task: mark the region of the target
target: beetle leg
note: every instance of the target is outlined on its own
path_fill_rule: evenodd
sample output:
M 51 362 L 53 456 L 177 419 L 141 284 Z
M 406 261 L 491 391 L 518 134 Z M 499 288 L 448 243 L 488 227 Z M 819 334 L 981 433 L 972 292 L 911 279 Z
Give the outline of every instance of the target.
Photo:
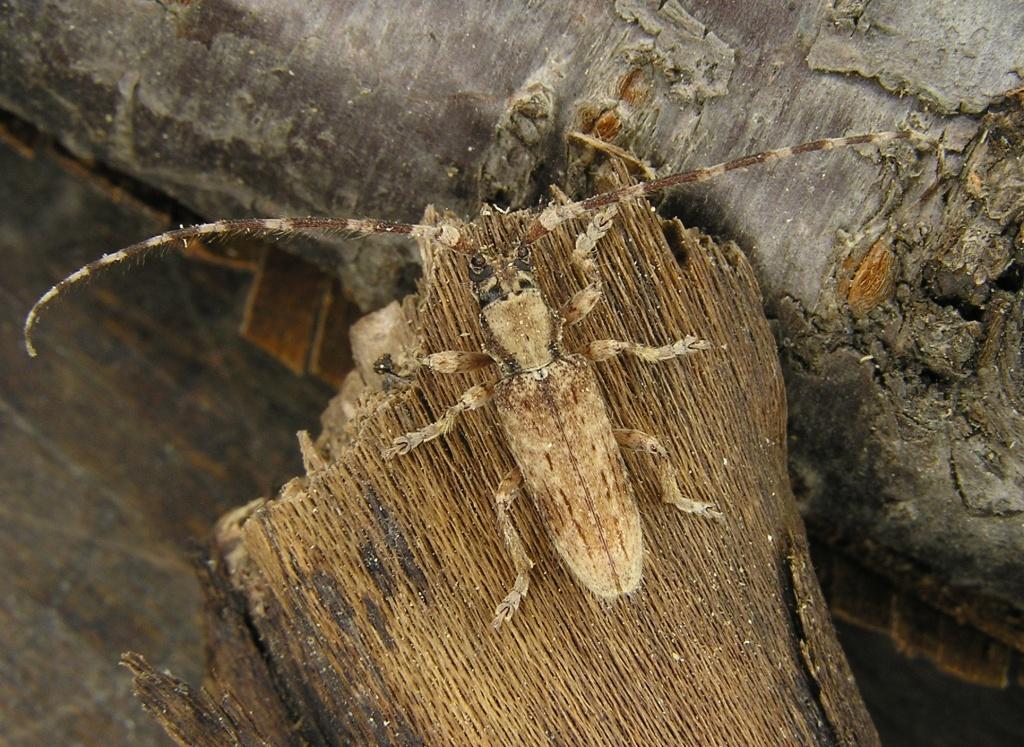
M 600 282 L 595 282 L 574 294 L 571 298 L 561 309 L 559 313 L 562 318 L 564 326 L 570 326 L 580 321 L 587 316 L 601 299 L 603 294 Z
M 382 355 L 374 364 L 374 369 L 377 374 L 395 376 L 402 379 L 410 379 L 420 367 L 424 367 L 436 373 L 445 374 L 463 373 L 478 370 L 494 363 L 493 359 L 485 353 L 476 351 L 466 351 L 450 350 L 430 354 L 416 358 L 404 365 L 396 365 L 389 354 Z
M 509 510 L 514 499 L 520 493 L 523 477 L 518 467 L 514 467 L 499 484 L 495 497 L 495 507 L 498 521 L 506 547 L 511 555 L 516 569 L 517 575 L 512 589 L 495 609 L 495 616 L 492 622 L 492 627 L 497 630 L 503 622 L 507 622 L 518 608 L 528 589 L 529 583 L 529 572 L 534 564 L 527 554 L 521 538 L 510 517 Z
M 667 360 L 710 348 L 712 343 L 690 335 L 665 346 L 654 347 L 632 342 L 607 339 L 594 341 L 590 343 L 580 352 L 587 358 L 595 362 L 604 361 L 624 353 L 634 356 L 651 363 Z
M 407 433 L 397 437 L 393 441 L 392 446 L 383 451 L 383 457 L 387 460 L 399 455 L 406 454 L 414 448 L 424 443 L 447 433 L 453 425 L 458 415 L 464 412 L 479 409 L 491 401 L 493 394 L 494 382 L 486 384 L 476 385 L 467 390 L 456 404 L 450 407 L 440 419 L 418 430 Z
M 562 308 L 560 314 L 566 326 L 570 326 L 585 318 L 601 299 L 603 295 L 602 285 L 596 259 L 596 248 L 598 241 L 612 228 L 612 221 L 618 209 L 614 204 L 596 213 L 584 231 L 576 237 L 574 250 L 571 256 L 572 262 L 585 276 L 590 283 L 587 287 L 577 292 Z
M 639 451 L 655 456 L 655 463 L 662 489 L 662 498 L 664 502 L 672 504 L 682 511 L 718 520 L 723 518 L 721 513 L 710 504 L 694 501 L 683 496 L 679 483 L 678 471 L 670 460 L 668 451 L 657 437 L 638 430 L 628 429 L 615 429 L 613 433 L 617 442 L 621 448 L 632 451 Z

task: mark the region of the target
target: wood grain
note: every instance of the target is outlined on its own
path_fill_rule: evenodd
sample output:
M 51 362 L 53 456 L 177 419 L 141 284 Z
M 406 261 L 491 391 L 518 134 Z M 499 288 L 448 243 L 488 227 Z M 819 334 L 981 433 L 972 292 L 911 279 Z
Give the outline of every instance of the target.
M 641 508 L 646 543 L 645 574 L 640 591 L 615 604 L 604 603 L 579 587 L 554 551 L 539 518 L 523 500 L 513 513 L 536 565 L 530 593 L 510 625 L 495 633 L 488 623 L 513 574 L 490 506 L 494 489 L 512 462 L 491 409 L 469 415 L 451 434 L 386 463 L 379 454 L 393 436 L 430 421 L 482 375 L 419 376 L 411 388 L 373 395 L 347 427 L 352 441 L 328 454 L 305 450 L 309 475 L 289 483 L 276 500 L 236 515 L 220 536 L 232 561 L 222 569 L 245 599 L 271 669 L 290 702 L 298 736 L 311 743 L 424 744 L 778 744 L 878 744 L 838 644 L 814 577 L 786 475 L 784 394 L 774 347 L 750 267 L 733 245 L 721 247 L 675 223 L 663 226 L 645 205 L 635 205 L 601 244 L 599 258 L 608 301 L 566 336 L 570 350 L 598 336 L 659 342 L 692 333 L 714 342 L 714 349 L 661 367 L 617 360 L 597 367 L 613 421 L 660 435 L 686 479 L 692 499 L 716 503 L 726 516 L 724 524 L 695 519 L 660 503 L 657 476 L 645 458 L 626 456 Z M 472 349 L 481 342 L 463 259 L 426 247 L 431 258 L 417 304 L 406 304 L 425 350 Z M 574 234 L 561 230 L 535 250 L 539 280 L 551 299 L 562 299 L 585 282 L 567 263 Z M 483 242 L 505 241 L 524 227 L 524 217 L 491 215 L 474 228 Z M 173 687 L 158 700 L 174 713 Z

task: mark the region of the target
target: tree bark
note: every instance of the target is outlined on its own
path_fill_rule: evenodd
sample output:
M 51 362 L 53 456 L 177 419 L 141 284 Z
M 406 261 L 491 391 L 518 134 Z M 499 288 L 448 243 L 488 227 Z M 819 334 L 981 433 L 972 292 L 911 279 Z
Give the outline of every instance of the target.
M 78 156 L 100 159 L 173 195 L 202 215 L 285 214 L 365 215 L 411 220 L 430 202 L 471 216 L 480 200 L 525 206 L 562 178 L 565 131 L 587 129 L 628 148 L 663 171 L 712 163 L 746 152 L 843 132 L 892 128 L 923 102 L 922 122 L 935 136 L 945 132 L 946 173 L 937 181 L 927 160 L 882 179 L 873 161 L 848 152 L 723 180 L 671 201 L 687 222 L 736 239 L 752 255 L 771 315 L 778 317 L 792 408 L 793 462 L 805 513 L 854 547 L 867 540 L 916 559 L 949 589 L 968 589 L 1020 610 L 1024 596 L 1023 541 L 1012 518 L 1022 511 L 1021 409 L 1015 341 L 1020 331 L 1019 132 L 1016 115 L 979 116 L 1016 85 L 1022 8 L 991 0 L 962 12 L 928 3 L 816 6 L 644 3 L 479 6 L 433 3 L 418 8 L 275 3 L 7 3 L 2 65 L 2 105 L 54 133 Z M 341 247 L 299 249 L 340 270 L 346 296 L 367 311 L 409 288 L 396 253 L 362 242 Z M 1002 640 L 1019 648 L 1022 631 L 1015 627 Z M 885 88 L 913 94 L 899 99 Z
M 550 183 L 578 184 L 575 166 L 564 158 L 564 132 L 581 129 L 624 146 L 665 172 L 816 137 L 892 127 L 920 106 L 918 127 L 946 137 L 942 170 L 924 154 L 844 154 L 780 164 L 767 173 L 740 175 L 669 198 L 663 208 L 739 243 L 752 259 L 781 348 L 790 408 L 791 467 L 801 508 L 818 533 L 843 552 L 872 559 L 871 568 L 1015 650 L 1024 650 L 1023 540 L 1018 526 L 1024 483 L 1021 444 L 1021 130 L 1018 97 L 1022 9 L 991 0 L 962 11 L 936 3 L 761 5 L 646 3 L 467 6 L 318 6 L 277 1 L 265 3 L 6 3 L 0 49 L 0 100 L 5 108 L 55 134 L 72 153 L 133 175 L 210 218 L 255 214 L 340 214 L 416 220 L 423 205 L 435 202 L 469 217 L 482 200 L 517 206 L 532 204 Z M 291 247 L 340 273 L 346 298 L 365 310 L 384 304 L 409 286 L 402 253 L 366 242 Z

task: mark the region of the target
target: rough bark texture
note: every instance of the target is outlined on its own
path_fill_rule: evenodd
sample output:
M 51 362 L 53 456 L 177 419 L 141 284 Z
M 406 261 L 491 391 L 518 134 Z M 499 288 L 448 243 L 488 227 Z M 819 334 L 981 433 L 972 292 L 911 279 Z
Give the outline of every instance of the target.
M 14 747 L 41 745 L 167 745 L 161 730 L 140 712 L 127 674 L 117 669 L 118 656 L 135 648 L 189 680 L 198 683 L 203 673 L 202 640 L 197 614 L 202 599 L 188 557 L 219 515 L 257 495 L 269 495 L 301 466 L 292 433 L 314 424 L 329 389 L 298 378 L 237 337 L 245 291 L 244 277 L 236 271 L 181 261 L 178 257 L 96 283 L 71 298 L 49 319 L 47 351 L 37 360 L 25 355 L 19 321 L 41 287 L 55 281 L 74 265 L 141 234 L 162 230 L 167 218 L 66 171 L 42 147 L 28 158 L 0 145 L 0 598 L 0 743 Z
M 648 456 L 626 456 L 643 512 L 646 553 L 643 587 L 627 600 L 604 604 L 580 587 L 560 562 L 526 493 L 513 512 L 536 566 L 530 593 L 511 624 L 495 632 L 488 623 L 515 575 L 491 508 L 497 482 L 513 465 L 492 408 L 467 415 L 450 435 L 385 463 L 380 452 L 398 434 L 432 421 L 470 385 L 495 375 L 419 375 L 413 384 L 384 393 L 366 391 L 351 420 L 326 422 L 320 448 L 304 443 L 308 475 L 285 486 L 277 500 L 238 512 L 222 522 L 214 555 L 243 598 L 301 738 L 313 744 L 356 743 L 775 744 L 782 733 L 790 744 L 876 744 L 875 733 L 838 644 L 814 575 L 786 474 L 784 390 L 771 336 L 750 267 L 735 246 L 720 247 L 677 224 L 668 224 L 669 248 L 658 219 L 641 204 L 630 208 L 599 247 L 606 302 L 567 336 L 570 351 L 595 338 L 673 340 L 691 332 L 714 342 L 714 350 L 655 366 L 632 360 L 601 363 L 597 370 L 614 424 L 660 435 L 684 477 L 688 498 L 717 505 L 727 517 L 723 524 L 687 515 L 661 502 L 657 474 Z M 404 305 L 421 350 L 478 349 L 481 341 L 464 259 L 428 246 L 427 272 L 418 302 Z M 223 700 L 182 692 L 132 658 L 146 703 L 184 744 L 220 744 L 226 728 L 244 742 L 268 735 L 227 713 L 236 700 L 251 709 L 232 673 L 212 675 Z M 586 282 L 568 263 L 578 225 L 537 246 L 538 276 L 548 297 L 558 304 Z M 480 241 L 506 244 L 525 227 L 524 217 L 495 215 L 482 221 Z M 292 726 L 281 720 L 271 741 L 284 741 Z
M 1021 141 L 1017 101 L 1004 93 L 1020 84 L 1022 6 L 994 1 L 969 4 L 873 2 L 806 4 L 644 3 L 471 6 L 440 3 L 409 6 L 214 1 L 186 3 L 8 2 L 0 7 L 0 106 L 54 134 L 77 156 L 101 161 L 168 193 L 208 217 L 318 213 L 415 219 L 427 201 L 473 215 L 478 199 L 525 205 L 562 177 L 565 130 L 584 129 L 630 148 L 664 171 L 824 135 L 893 127 L 909 110 L 928 105 L 924 125 L 947 134 L 945 172 L 938 178 L 932 162 L 901 157 L 886 173 L 874 160 L 850 153 L 791 163 L 687 192 L 666 205 L 694 223 L 738 241 L 752 259 L 780 340 L 791 411 L 791 466 L 801 507 L 819 535 L 847 554 L 869 559 L 873 572 L 1014 650 L 1022 648 L 1021 417 Z M 368 310 L 410 286 L 404 256 L 365 242 L 343 246 L 297 245 L 293 249 L 341 272 L 346 300 Z M 50 281 L 95 254 L 156 230 L 141 226 L 137 232 L 54 262 L 56 270 L 15 295 L 23 307 Z M 873 618 L 892 631 L 911 617 L 892 604 Z M 1007 664 L 984 667 L 985 679 L 1001 683 L 1013 669 Z M 118 323 L 137 298 L 118 295 Z M 28 375 L 13 365 L 12 383 Z

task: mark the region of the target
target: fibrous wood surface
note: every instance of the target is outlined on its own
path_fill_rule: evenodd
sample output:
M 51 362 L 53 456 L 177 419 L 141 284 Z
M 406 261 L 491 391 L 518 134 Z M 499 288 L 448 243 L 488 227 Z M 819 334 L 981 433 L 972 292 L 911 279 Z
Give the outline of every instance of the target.
M 641 505 L 646 550 L 643 586 L 626 600 L 604 604 L 577 584 L 552 549 L 541 520 L 524 495 L 513 513 L 535 565 L 530 593 L 511 623 L 494 632 L 489 620 L 515 575 L 494 518 L 493 491 L 512 463 L 491 409 L 466 415 L 451 434 L 385 463 L 380 452 L 394 436 L 433 420 L 481 376 L 419 374 L 412 386 L 369 394 L 350 421 L 328 423 L 320 448 L 304 445 L 308 475 L 287 485 L 278 498 L 223 521 L 213 556 L 244 600 L 266 652 L 268 665 L 302 737 L 312 743 L 776 744 L 874 744 L 877 740 L 833 632 L 812 571 L 786 473 L 784 392 L 773 343 L 749 266 L 734 246 L 721 247 L 676 223 L 665 224 L 640 203 L 630 207 L 598 249 L 606 302 L 567 335 L 570 351 L 595 338 L 636 339 L 652 344 L 693 333 L 713 342 L 712 350 L 660 365 L 614 360 L 597 367 L 614 425 L 659 434 L 683 476 L 688 498 L 717 505 L 726 517 L 723 524 L 684 514 L 661 502 L 656 472 L 646 456 L 626 456 Z M 404 305 L 423 351 L 479 348 L 480 339 L 464 259 L 431 247 L 419 298 Z M 542 286 L 556 305 L 586 282 L 568 263 L 574 234 L 566 229 L 534 249 Z M 210 701 L 151 686 L 154 676 L 135 660 L 147 706 L 160 719 L 181 728 L 183 712 L 221 713 Z M 477 228 L 484 243 L 506 242 L 526 225 L 521 216 L 490 215 Z M 214 745 L 214 720 L 194 720 L 185 742 Z M 228 726 L 251 738 L 259 732 L 246 722 Z M 231 690 L 231 679 L 213 673 L 218 690 Z M 235 693 L 244 708 L 248 692 Z

